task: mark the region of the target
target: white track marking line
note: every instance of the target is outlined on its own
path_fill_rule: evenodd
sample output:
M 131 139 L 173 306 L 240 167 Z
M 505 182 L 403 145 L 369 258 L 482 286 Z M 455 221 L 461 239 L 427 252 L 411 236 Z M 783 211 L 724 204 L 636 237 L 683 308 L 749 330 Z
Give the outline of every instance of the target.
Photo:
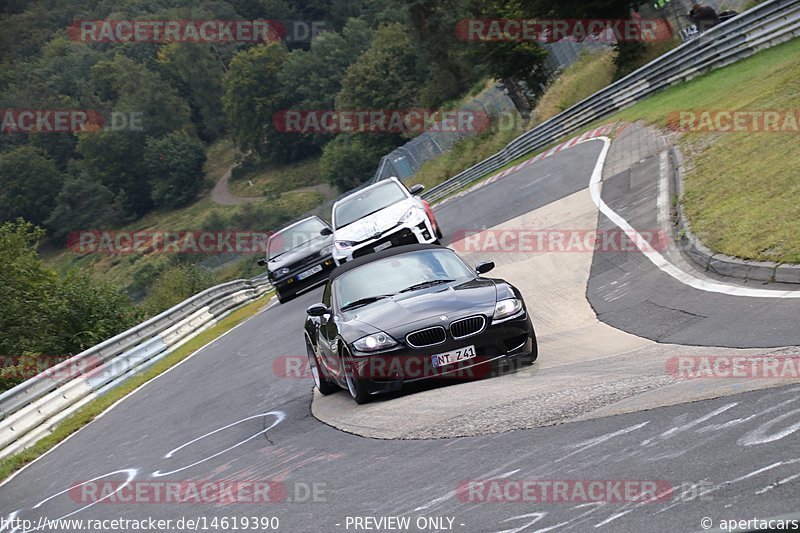
M 589 186 L 591 197 L 598 209 L 618 227 L 627 233 L 644 256 L 662 271 L 684 284 L 703 291 L 719 293 L 734 296 L 765 298 L 800 298 L 800 290 L 790 291 L 783 291 L 763 289 L 753 289 L 712 281 L 700 279 L 682 270 L 663 257 L 659 252 L 655 251 L 643 237 L 622 217 L 613 210 L 602 200 L 601 193 L 602 171 L 611 141 L 606 135 L 578 142 L 603 141 L 603 147 L 593 170 Z M 663 180 L 667 177 L 662 175 L 659 179 Z

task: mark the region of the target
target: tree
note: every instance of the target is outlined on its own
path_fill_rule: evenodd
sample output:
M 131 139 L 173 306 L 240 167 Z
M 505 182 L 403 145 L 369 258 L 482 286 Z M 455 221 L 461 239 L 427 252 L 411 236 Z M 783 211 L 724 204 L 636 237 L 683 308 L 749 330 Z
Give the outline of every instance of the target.
M 407 31 L 401 24 L 391 24 L 381 28 L 375 33 L 371 46 L 346 71 L 341 82 L 342 90 L 336 95 L 336 108 L 342 110 L 375 109 L 403 109 L 415 106 L 419 84 L 423 81 L 417 70 L 417 59 Z
M 346 71 L 369 46 L 372 35 L 372 31 L 364 21 L 350 19 L 341 34 L 333 32 L 322 33 L 312 42 L 310 50 L 293 50 L 279 73 L 279 80 L 288 108 L 302 110 L 329 110 L 334 108 L 336 95 L 341 89 L 341 80 Z M 331 134 L 305 134 L 293 133 L 289 135 L 297 147 L 295 151 L 300 154 L 312 153 L 317 151 L 333 138 Z
M 0 220 L 10 220 L 20 217 L 36 224 L 42 224 L 54 209 L 56 197 L 61 187 L 63 177 L 52 161 L 46 157 L 42 151 L 26 144 L 0 155 Z
M 569 1 L 557 0 L 521 0 L 517 4 L 502 4 L 501 13 L 506 13 L 509 5 L 516 12 L 521 12 L 528 17 L 609 19 L 622 19 L 629 18 L 632 11 L 636 11 L 646 1 L 642 0 L 573 0 Z M 617 68 L 617 78 L 628 72 L 633 65 L 637 65 L 644 51 L 644 44 L 639 41 L 623 41 L 614 46 L 619 50 L 615 61 Z
M 150 179 L 153 200 L 157 206 L 177 207 L 185 205 L 195 198 L 203 183 L 203 166 L 206 159 L 204 147 L 201 141 L 185 132 L 181 131 L 171 133 L 160 139 L 148 139 L 145 154 L 145 162 Z
M 364 134 L 341 134 L 324 147 L 320 164 L 322 175 L 334 186 L 343 191 L 356 187 L 373 176 L 382 157 L 386 155 L 397 146 L 391 140 L 381 136 L 368 136 Z
M 153 204 L 149 177 L 144 160 L 146 138 L 143 134 L 120 131 L 92 131 L 78 134 L 77 152 L 81 158 L 76 165 L 79 171 L 96 179 L 118 197 L 124 198 L 123 204 L 126 214 L 136 217 L 141 216 L 152 208 Z
M 221 100 L 223 92 L 223 64 L 209 46 L 197 43 L 171 43 L 160 48 L 158 54 L 158 60 L 180 91 L 182 96 L 190 103 L 193 122 L 198 125 L 198 129 L 202 138 L 207 141 L 215 140 L 223 134 L 226 126 Z
M 421 104 L 427 107 L 436 107 L 444 102 L 461 96 L 465 88 L 474 84 L 478 79 L 471 46 L 458 40 L 455 29 L 459 21 L 469 17 L 468 3 L 461 0 L 407 0 L 408 25 L 413 37 L 411 41 L 422 73 L 425 78 L 419 91 L 419 99 Z
M 63 358 L 81 351 L 132 326 L 143 318 L 124 294 L 110 284 L 94 282 L 86 271 L 74 270 L 61 279 L 57 273 L 45 266 L 37 254 L 38 245 L 44 234 L 42 229 L 20 219 L 0 225 L 0 262 L 4 266 L 0 271 L 0 297 L 3 303 L 3 311 L 0 315 L 0 353 L 16 356 L 26 353 Z
M 49 325 L 50 307 L 58 280 L 56 273 L 46 268 L 37 254 L 38 245 L 44 234 L 43 230 L 20 219 L 14 222 L 9 221 L 0 225 L 0 298 L 4 309 L 0 316 L 0 354 L 20 355 L 24 352 L 47 353 L 54 354 L 57 348 Z
M 62 241 L 73 231 L 98 229 L 114 225 L 118 225 L 128 221 L 123 207 L 112 191 L 98 181 L 82 173 L 79 177 L 67 177 L 56 199 L 56 206 L 46 222 L 49 233 L 56 239 Z
M 123 55 L 116 55 L 113 59 L 99 62 L 91 68 L 92 81 L 105 105 L 118 113 L 134 113 L 141 117 L 141 130 L 151 137 L 160 137 L 174 130 L 192 130 L 189 105 L 178 93 L 176 89 L 154 72 L 142 65 Z M 137 130 L 126 129 L 125 133 L 136 133 Z
M 234 138 L 244 151 L 253 150 L 265 159 L 278 160 L 291 160 L 290 143 L 286 134 L 278 131 L 273 127 L 273 116 L 285 108 L 284 95 L 279 79 L 279 74 L 288 57 L 288 52 L 283 44 L 272 43 L 256 46 L 238 53 L 231 62 L 230 67 L 224 78 L 225 88 L 223 103 Z

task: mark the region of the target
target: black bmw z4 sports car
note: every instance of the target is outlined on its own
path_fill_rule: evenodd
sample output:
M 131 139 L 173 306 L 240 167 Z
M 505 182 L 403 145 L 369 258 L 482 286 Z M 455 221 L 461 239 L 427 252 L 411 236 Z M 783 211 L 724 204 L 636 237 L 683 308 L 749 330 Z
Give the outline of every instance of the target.
M 429 379 L 468 379 L 486 375 L 493 369 L 532 363 L 537 358 L 538 350 L 532 322 L 519 290 L 505 280 L 480 277 L 494 267 L 492 262 L 481 263 L 473 269 L 451 249 L 436 245 L 410 245 L 392 248 L 356 259 L 334 269 L 325 286 L 321 302 L 308 307 L 304 331 L 309 366 L 319 392 L 326 395 L 345 388 L 359 405 L 377 394 L 398 390 L 406 383 Z

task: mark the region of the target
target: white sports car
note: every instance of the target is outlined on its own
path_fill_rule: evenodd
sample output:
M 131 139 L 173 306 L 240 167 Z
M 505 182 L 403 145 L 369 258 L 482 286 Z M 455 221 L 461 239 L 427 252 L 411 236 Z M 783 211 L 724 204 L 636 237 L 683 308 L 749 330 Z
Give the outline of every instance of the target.
M 417 243 L 438 243 L 442 236 L 429 204 L 417 196 L 425 187 L 421 185 L 413 185 L 410 190 L 397 178 L 392 177 L 362 189 L 336 202 L 332 209 L 332 226 L 334 245 L 332 254 L 337 265 L 361 256 L 394 246 Z

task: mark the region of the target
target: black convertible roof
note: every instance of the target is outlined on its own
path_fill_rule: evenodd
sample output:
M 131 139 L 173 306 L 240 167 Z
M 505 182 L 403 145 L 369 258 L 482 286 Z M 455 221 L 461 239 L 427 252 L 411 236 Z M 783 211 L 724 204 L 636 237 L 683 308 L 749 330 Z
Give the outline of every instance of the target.
M 381 259 L 410 252 L 423 250 L 442 249 L 451 250 L 448 248 L 440 245 L 432 244 L 412 244 L 402 246 L 392 247 L 354 259 L 339 266 L 332 270 L 329 276 L 329 280 L 333 281 L 337 277 L 347 272 L 365 264 Z

